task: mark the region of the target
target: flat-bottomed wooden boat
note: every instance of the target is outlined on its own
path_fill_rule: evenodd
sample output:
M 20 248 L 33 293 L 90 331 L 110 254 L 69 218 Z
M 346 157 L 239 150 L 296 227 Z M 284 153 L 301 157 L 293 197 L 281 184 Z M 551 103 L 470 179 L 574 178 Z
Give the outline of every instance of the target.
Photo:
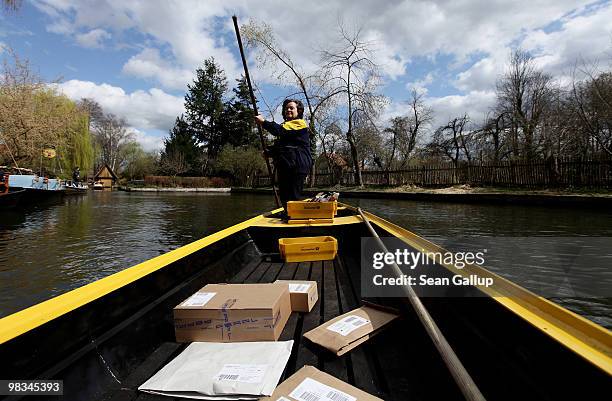
M 1 379 L 63 379 L 65 400 L 170 400 L 136 391 L 140 385 L 185 348 L 185 344 L 174 343 L 172 308 L 206 284 L 222 282 L 243 283 L 273 282 L 277 279 L 306 279 L 318 281 L 319 302 L 310 313 L 293 313 L 280 339 L 296 341 L 284 377 L 288 377 L 304 365 L 312 365 L 385 400 L 453 400 L 464 398 L 411 307 L 400 298 L 381 298 L 374 301 L 401 309 L 404 319 L 340 358 L 308 342 L 302 335 L 320 324 L 360 305 L 360 238 L 371 236 L 355 209 L 344 205 L 332 224 L 288 225 L 273 216 L 259 215 L 187 245 L 12 315 L 0 320 L 0 341 Z M 485 397 L 490 400 L 554 400 L 602 397 L 612 389 L 612 332 L 483 269 L 469 273 L 496 278 L 494 287 L 474 289 L 484 293 L 482 297 L 422 298 L 423 302 Z M 278 238 L 331 235 L 338 239 L 338 256 L 332 261 L 284 263 L 278 259 Z M 402 238 L 407 247 L 429 250 L 438 249 L 435 245 L 400 227 L 371 214 L 365 213 L 380 236 Z

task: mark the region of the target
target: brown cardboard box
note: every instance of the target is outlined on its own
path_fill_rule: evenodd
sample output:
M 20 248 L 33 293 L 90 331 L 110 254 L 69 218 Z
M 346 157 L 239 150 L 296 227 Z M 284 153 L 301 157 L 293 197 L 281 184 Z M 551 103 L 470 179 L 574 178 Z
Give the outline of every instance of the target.
M 276 283 L 288 284 L 291 298 L 291 306 L 292 312 L 310 312 L 318 300 L 318 296 L 317 281 L 285 280 L 276 280 Z
M 174 308 L 174 323 L 177 342 L 201 341 L 214 342 L 277 341 L 291 313 L 290 295 L 287 284 L 209 284 Z
M 260 399 L 260 401 L 268 400 L 275 401 L 295 400 L 299 401 L 318 400 L 369 401 L 381 401 L 383 400 L 365 392 L 311 366 L 305 366 L 279 385 L 271 396 Z
M 399 317 L 395 312 L 372 305 L 366 305 L 337 317 L 327 322 L 304 334 L 304 336 L 314 343 L 318 344 L 340 356 L 364 342 L 379 332 L 390 322 Z

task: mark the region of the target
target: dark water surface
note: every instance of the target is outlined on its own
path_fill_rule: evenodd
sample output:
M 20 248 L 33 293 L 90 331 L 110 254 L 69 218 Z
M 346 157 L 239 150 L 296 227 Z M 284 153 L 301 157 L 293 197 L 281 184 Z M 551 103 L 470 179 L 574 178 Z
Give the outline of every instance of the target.
M 139 263 L 273 208 L 273 198 L 267 195 L 231 194 L 91 192 L 85 196 L 66 197 L 61 203 L 24 211 L 0 211 L 0 317 L 14 312 Z M 612 211 L 512 205 L 482 205 L 363 199 L 349 199 L 349 203 L 362 207 L 437 243 L 457 237 L 570 237 L 575 244 L 577 237 L 584 237 L 585 245 L 591 237 L 612 237 Z M 608 328 L 612 328 L 612 298 L 591 298 L 575 297 L 571 296 L 551 297 L 554 301 Z M 495 272 L 537 293 L 550 281 L 551 270 L 528 264 L 510 269 L 486 264 Z M 570 274 L 586 276 L 587 281 L 611 282 L 612 267 L 570 272 Z M 550 258 L 535 239 L 530 252 L 538 258 Z M 596 249 L 601 255 L 611 257 L 612 249 Z

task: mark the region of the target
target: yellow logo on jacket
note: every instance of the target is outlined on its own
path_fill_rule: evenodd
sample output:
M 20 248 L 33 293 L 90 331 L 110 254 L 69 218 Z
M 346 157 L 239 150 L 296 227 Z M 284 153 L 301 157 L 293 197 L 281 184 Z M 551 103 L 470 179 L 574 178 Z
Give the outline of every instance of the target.
M 307 126 L 305 120 L 301 119 L 297 119 L 293 120 L 287 121 L 280 125 L 286 130 L 300 130 L 308 127 Z

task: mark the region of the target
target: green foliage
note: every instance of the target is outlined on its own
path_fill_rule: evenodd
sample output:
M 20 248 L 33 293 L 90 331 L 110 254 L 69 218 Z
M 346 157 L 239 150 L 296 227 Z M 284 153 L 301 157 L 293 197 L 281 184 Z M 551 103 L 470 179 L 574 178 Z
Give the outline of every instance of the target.
M 158 157 L 155 152 L 145 152 L 137 141 L 130 141 L 121 148 L 121 157 L 122 161 L 120 176 L 129 180 L 142 179 L 147 175 L 156 171 L 157 167 Z
M 210 174 L 214 168 L 218 168 L 229 160 L 226 149 L 223 163 L 219 163 L 220 153 L 229 144 L 229 149 L 246 146 L 259 145 L 259 139 L 254 128 L 254 114 L 250 107 L 251 103 L 250 94 L 245 78 L 237 80 L 237 87 L 233 89 L 233 96 L 226 100 L 228 86 L 225 74 L 211 57 L 205 61 L 203 68 L 196 69 L 196 78 L 192 84 L 188 85 L 188 92 L 185 97 L 186 114 L 178 117 L 168 139 L 165 140 L 165 148 L 160 157 L 160 172 L 174 176 Z M 235 171 L 242 171 L 242 167 L 238 168 L 234 166 L 223 171 L 227 174 L 231 174 Z M 238 181 L 244 178 L 233 177 Z
M 233 185 L 248 186 L 252 184 L 252 179 L 255 173 L 264 171 L 266 167 L 260 150 L 252 146 L 234 147 L 226 144 L 223 148 L 217 160 L 216 167 L 218 171 L 226 173 L 233 177 Z
M 192 84 L 188 85 L 188 92 L 185 97 L 186 120 L 194 136 L 206 148 L 208 159 L 215 159 L 226 139 L 227 133 L 223 123 L 224 101 L 224 96 L 227 89 L 227 80 L 224 72 L 215 62 L 214 57 L 204 61 L 204 68 L 196 69 L 196 78 Z
M 168 138 L 164 140 L 165 148 L 160 157 L 160 163 L 162 172 L 175 176 L 175 175 L 184 174 L 198 175 L 202 151 L 196 142 L 196 138 L 190 126 L 182 115 L 177 118 Z
M 251 107 L 251 102 L 250 95 L 246 79 L 243 77 L 237 80 L 237 87 L 233 89 L 234 98 L 226 103 L 223 117 L 224 125 L 228 131 L 227 142 L 233 146 L 253 145 L 257 145 L 259 140 L 257 133 L 254 130 L 254 112 Z
M 94 148 L 92 138 L 88 126 L 88 118 L 84 113 L 80 113 L 75 120 L 73 125 L 67 132 L 69 140 L 58 151 L 58 159 L 61 165 L 62 175 L 67 178 L 70 176 L 70 172 L 76 167 L 79 167 L 83 172 L 92 171 L 94 162 Z
M 21 167 L 27 167 L 53 174 L 67 179 L 74 166 L 78 166 L 85 171 L 92 168 L 94 151 L 87 123 L 87 115 L 72 100 L 35 80 L 25 84 L 18 79 L 5 79 L 0 82 L 0 129 L 3 139 L 6 143 L 6 152 L 0 154 L 0 163 L 16 163 Z M 21 64 L 17 58 L 15 70 L 24 81 L 29 74 L 26 64 Z M 41 159 L 42 148 L 52 148 L 56 150 L 56 157 L 52 159 Z

